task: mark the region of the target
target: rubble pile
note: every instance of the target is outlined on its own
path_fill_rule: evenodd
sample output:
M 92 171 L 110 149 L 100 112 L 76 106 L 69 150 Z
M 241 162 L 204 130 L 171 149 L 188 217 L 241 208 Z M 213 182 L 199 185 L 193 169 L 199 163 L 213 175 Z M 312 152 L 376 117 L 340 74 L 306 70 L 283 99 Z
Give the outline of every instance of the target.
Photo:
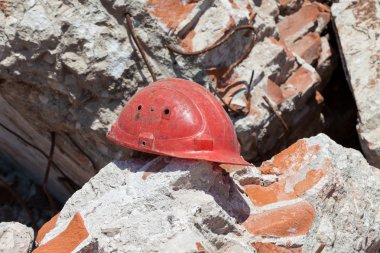
M 228 252 L 316 252 L 321 247 L 326 252 L 377 252 L 380 248 L 380 219 L 378 212 L 380 205 L 380 170 L 369 165 L 358 151 L 344 148 L 331 140 L 326 136 L 321 134 L 315 137 L 300 140 L 259 167 L 249 166 L 243 168 L 230 166 L 231 177 L 207 162 L 160 157 L 145 163 L 140 161 L 114 162 L 105 167 L 69 199 L 62 210 L 40 230 L 37 239 L 39 247 L 33 252 L 174 252 Z
M 248 168 L 235 172 L 234 178 L 238 181 L 252 203 L 250 216 L 242 225 L 255 236 L 255 248 L 260 252 L 317 252 L 320 248 L 325 252 L 378 252 L 380 245 L 379 200 L 380 194 L 378 181 L 380 176 L 380 172 L 377 168 L 370 166 L 364 158 L 358 151 L 344 148 L 331 140 L 326 136 L 322 134 L 308 139 L 302 139 L 256 168 Z
M 4 252 L 21 253 L 31 252 L 33 245 L 34 237 L 34 233 L 32 229 L 22 224 L 15 222 L 0 222 L 0 252 Z
M 20 221 L 34 228 L 11 222 L 0 222 L 0 252 L 44 253 L 91 252 L 256 252 L 261 253 L 340 252 L 380 253 L 380 149 L 379 134 L 380 26 L 380 2 L 376 0 L 205 0 L 201 1 L 159 0 L 94 1 L 0 0 L 0 192 L 0 221 Z M 199 83 L 211 92 L 210 99 L 189 99 L 190 83 L 182 82 L 186 89 L 160 93 L 153 89 L 127 110 L 118 127 L 109 131 L 125 104 L 140 90 L 157 80 L 176 77 Z M 216 112 L 208 119 L 202 114 L 213 110 L 199 110 L 214 98 L 215 105 L 226 121 L 219 121 Z M 232 137 L 233 154 L 225 153 L 214 138 Z M 162 102 L 171 99 L 180 105 L 191 104 L 193 110 L 165 108 Z M 173 136 L 184 143 L 171 143 L 162 150 L 155 144 L 159 138 L 172 141 Z M 115 145 L 105 137 L 114 131 L 113 139 L 116 143 L 145 152 L 170 156 L 149 155 Z M 253 164 L 249 166 L 220 164 L 212 161 L 247 164 L 239 155 L 238 140 L 241 145 L 241 155 Z M 161 119 L 174 119 L 160 136 Z M 171 79 L 174 84 L 164 81 L 172 90 L 178 79 Z M 217 134 L 211 131 L 207 124 L 215 124 Z M 190 124 L 188 129 L 177 122 L 182 120 Z M 218 159 L 210 159 L 211 152 L 218 153 Z M 147 124 L 152 132 L 141 131 Z M 125 131 L 126 126 L 134 129 L 130 134 Z M 128 133 L 134 145 L 126 142 Z M 54 200 L 63 204 L 54 206 Z
M 62 241 L 71 240 L 71 245 L 65 244 L 76 252 L 85 252 L 89 248 L 94 252 L 176 252 L 179 248 L 183 252 L 196 252 L 198 247 L 203 247 L 210 252 L 252 252 L 246 232 L 236 223 L 236 219 L 241 220 L 249 215 L 249 209 L 233 184 L 224 178 L 221 170 L 213 171 L 211 163 L 179 159 L 159 157 L 141 166 L 138 162 L 117 162 L 111 163 L 104 168 L 69 199 L 62 211 L 48 225 L 50 229 L 39 233 L 38 242 L 41 246 L 34 252 L 60 252 Z M 158 172 L 150 172 L 152 168 L 158 166 L 162 169 Z M 74 239 L 73 234 L 84 235 Z
M 23 1 L 17 0 L 4 4 L 0 13 L 0 124 L 0 151 L 16 159 L 37 180 L 42 181 L 53 131 L 56 135 L 53 167 L 50 174 L 49 187 L 62 202 L 112 159 L 127 159 L 132 152 L 117 148 L 104 138 L 105 133 L 118 114 L 123 105 L 139 88 L 150 84 L 152 78 L 126 24 L 126 13 L 130 14 L 135 33 L 143 46 L 147 58 L 157 78 L 178 77 L 193 80 L 215 91 L 233 119 L 245 158 L 254 161 L 262 161 L 298 139 L 322 131 L 321 105 L 323 98 L 317 90 L 327 83 L 334 68 L 333 59 L 326 30 L 331 15 L 328 5 L 314 1 L 223 1 L 161 1 L 157 0 L 115 1 Z M 220 46 L 208 49 L 221 40 Z M 182 55 L 194 52 L 194 56 Z

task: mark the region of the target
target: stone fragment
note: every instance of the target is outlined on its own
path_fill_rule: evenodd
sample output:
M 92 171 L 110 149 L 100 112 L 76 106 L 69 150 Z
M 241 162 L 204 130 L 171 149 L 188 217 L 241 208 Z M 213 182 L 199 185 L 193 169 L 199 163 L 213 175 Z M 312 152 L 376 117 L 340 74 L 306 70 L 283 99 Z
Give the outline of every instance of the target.
M 145 163 L 132 160 L 128 162 L 114 162 L 105 167 L 80 190 L 71 197 L 59 215 L 42 228 L 38 236 L 39 246 L 35 252 L 48 252 L 61 243 L 73 248 L 75 252 L 127 252 L 134 251 L 183 252 L 279 252 L 287 253 L 314 252 L 322 248 L 327 252 L 377 252 L 380 248 L 380 217 L 378 213 L 380 206 L 380 170 L 370 166 L 358 151 L 344 148 L 331 140 L 326 136 L 321 134 L 312 138 L 300 140 L 258 167 L 243 167 L 223 166 L 232 173 L 232 180 L 221 171 L 213 169 L 213 165 L 206 162 L 160 157 Z M 150 172 L 149 167 L 161 165 L 161 171 Z M 241 194 L 238 187 L 248 196 Z
M 238 223 L 248 218 L 249 209 L 243 198 L 231 180 L 219 170 L 214 170 L 211 163 L 197 161 L 159 157 L 143 165 L 133 162 L 117 162 L 111 163 L 104 168 L 69 199 L 55 221 L 49 222 L 39 233 L 39 238 L 43 237 L 35 252 L 67 252 L 57 246 L 63 244 L 77 252 L 86 252 L 90 249 L 94 252 L 197 252 L 201 249 L 207 252 L 255 252 L 251 246 L 249 234 Z M 147 174 L 147 170 L 156 164 L 162 164 L 161 171 Z M 47 233 L 54 223 L 53 228 Z
M 253 173 L 262 178 L 240 184 L 250 199 L 251 213 L 248 219 L 243 222 L 243 226 L 256 237 L 253 246 L 260 252 L 315 252 L 322 247 L 325 252 L 377 252 L 380 248 L 380 218 L 378 211 L 380 207 L 380 171 L 369 165 L 361 154 L 357 151 L 345 148 L 335 143 L 322 133 L 312 138 L 300 140 L 261 165 L 257 168 L 247 167 L 233 172 L 233 177 L 238 184 L 245 174 L 249 175 Z M 277 177 L 277 181 L 264 186 L 261 182 L 267 174 Z M 258 169 L 262 174 L 255 173 Z
M 33 229 L 26 226 L 22 224 L 15 222 L 0 222 L 0 253 L 30 253 L 33 247 L 34 235 Z
M 267 87 L 267 93 L 270 99 L 275 102 L 276 105 L 280 104 L 285 100 L 283 96 L 282 91 L 279 85 L 269 79 L 268 78 Z
M 371 164 L 380 168 L 380 141 L 379 137 L 380 129 L 380 104 L 379 100 L 380 92 L 380 45 L 379 41 L 380 31 L 380 21 L 379 16 L 380 5 L 379 1 L 373 0 L 361 0 L 359 1 L 342 1 L 333 4 L 332 9 L 334 26 L 347 78 L 354 96 L 358 110 L 358 123 L 357 127 L 362 149 L 366 157 Z
M 63 54 L 61 58 L 63 64 L 71 70 L 79 74 L 86 74 L 87 70 L 88 72 L 88 67 L 86 63 L 82 57 L 76 54 L 71 52 L 66 52 L 68 53 Z
M 278 181 L 278 176 L 274 175 L 268 175 L 255 168 L 250 167 L 246 167 L 242 169 L 240 169 L 233 174 L 233 178 L 239 182 L 239 185 L 243 186 L 248 185 L 253 185 L 251 184 L 267 186 L 274 183 Z

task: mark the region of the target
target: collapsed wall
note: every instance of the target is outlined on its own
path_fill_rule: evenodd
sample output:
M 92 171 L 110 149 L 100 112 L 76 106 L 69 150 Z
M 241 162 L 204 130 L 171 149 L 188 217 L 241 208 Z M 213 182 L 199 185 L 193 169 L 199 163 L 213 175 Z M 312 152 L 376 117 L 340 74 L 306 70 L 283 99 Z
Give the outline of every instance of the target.
M 154 72 L 158 78 L 179 77 L 193 80 L 215 91 L 234 122 L 242 148 L 243 155 L 251 161 L 261 161 L 303 136 L 309 136 L 321 131 L 324 122 L 320 112 L 323 99 L 318 90 L 326 84 L 333 69 L 333 59 L 327 36 L 324 32 L 330 19 L 329 7 L 318 2 L 294 1 L 287 3 L 273 1 L 224 1 L 220 0 L 192 1 L 182 4 L 177 1 L 140 0 L 130 1 L 35 1 L 16 1 L 2 2 L 0 14 L 0 147 L 2 156 L 12 157 L 41 183 L 45 171 L 53 135 L 55 147 L 49 185 L 56 197 L 63 201 L 106 164 L 113 159 L 126 159 L 132 154 L 129 150 L 118 148 L 105 139 L 105 133 L 123 106 L 138 89 L 149 84 L 152 78 L 126 27 L 125 13 L 130 13 L 136 35 L 140 38 L 145 52 Z M 191 52 L 207 48 L 222 39 L 220 46 L 192 57 L 167 49 L 169 44 L 180 51 Z M 243 25 L 254 26 L 255 32 L 251 29 L 233 30 Z

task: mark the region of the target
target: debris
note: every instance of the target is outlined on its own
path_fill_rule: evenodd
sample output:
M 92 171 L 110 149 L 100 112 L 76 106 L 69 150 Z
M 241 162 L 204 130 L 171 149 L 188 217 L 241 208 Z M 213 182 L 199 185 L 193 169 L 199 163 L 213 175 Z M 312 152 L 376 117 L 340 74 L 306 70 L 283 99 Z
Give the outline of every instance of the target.
M 370 166 L 360 152 L 345 148 L 335 143 L 322 133 L 314 137 L 300 140 L 275 156 L 271 159 L 262 163 L 260 167 L 253 168 L 251 173 L 249 167 L 234 172 L 233 178 L 243 183 L 242 187 L 250 200 L 251 215 L 242 225 L 256 237 L 254 247 L 260 252 L 261 248 L 273 249 L 272 252 L 283 250 L 290 253 L 298 247 L 299 252 L 330 252 L 375 252 L 379 249 L 380 223 L 378 212 L 380 205 L 380 172 L 377 168 Z M 269 175 L 278 179 L 269 184 L 263 184 Z M 256 179 L 248 181 L 249 176 Z
M 32 229 L 22 224 L 15 222 L 0 222 L 0 253 L 30 253 L 33 247 L 34 233 Z
M 53 2 L 49 4 L 39 1 L 32 5 L 24 1 L 16 0 L 12 2 L 11 14 L 8 18 L 0 14 L 0 76 L 0 117 L 3 124 L 46 153 L 50 146 L 49 137 L 42 133 L 54 131 L 57 136 L 54 158 L 49 176 L 49 189 L 55 189 L 52 194 L 63 202 L 72 194 L 72 186 L 79 187 L 95 174 L 97 170 L 113 159 L 129 158 L 132 150 L 118 148 L 104 137 L 123 107 L 139 89 L 146 86 L 150 78 L 175 77 L 191 80 L 211 89 L 227 108 L 234 125 L 245 159 L 252 161 L 262 161 L 303 136 L 310 136 L 322 130 L 321 104 L 315 101 L 315 93 L 333 71 L 329 56 L 329 43 L 324 35 L 329 17 L 329 8 L 315 1 L 292 6 L 290 15 L 281 15 L 276 0 L 269 0 L 262 4 L 258 1 L 199 1 L 181 2 L 153 0 L 118 2 L 107 0 L 100 2 L 95 1 Z M 18 162 L 42 181 L 45 173 L 47 155 L 28 147 Z M 0 130 L 2 140 L 0 148 L 10 155 L 19 153 L 24 142 Z M 267 106 L 262 103 L 262 96 L 267 96 L 273 106 L 283 113 L 282 117 L 290 130 L 284 135 L 282 123 L 267 110 Z M 321 53 L 318 45 L 309 51 L 305 42 L 311 35 L 321 40 Z M 166 45 L 169 40 L 181 52 L 201 53 L 194 57 L 174 53 Z M 290 47 L 299 40 L 307 54 L 302 54 Z M 300 19 L 293 32 L 286 28 L 296 18 Z M 251 83 L 247 83 L 253 69 L 255 74 Z M 150 66 L 145 68 L 142 59 Z M 293 80 L 302 76 L 298 83 Z M 299 98 L 299 88 L 303 92 Z
M 380 107 L 378 99 L 380 95 L 380 68 L 379 64 L 380 60 L 380 48 L 379 39 L 380 23 L 378 11 L 380 7 L 379 1 L 373 0 L 361 1 L 341 1 L 332 5 L 333 23 L 338 43 L 347 80 L 356 102 L 358 109 L 358 122 L 357 129 L 361 146 L 366 157 L 371 164 L 380 168 L 380 146 L 379 131 L 380 115 L 379 113 Z
M 69 239 L 69 235 L 80 233 L 88 234 L 90 236 L 71 237 L 70 241 L 75 241 L 76 252 L 83 252 L 88 247 L 95 247 L 94 252 L 195 252 L 255 252 L 250 245 L 250 239 L 247 232 L 235 222 L 244 219 L 249 215 L 249 210 L 233 184 L 226 185 L 223 181 L 222 170 L 216 172 L 212 170 L 213 164 L 208 162 L 173 158 L 159 172 L 151 174 L 144 179 L 146 169 L 150 168 L 149 163 L 142 167 L 132 162 L 113 162 L 105 167 L 80 190 L 70 198 L 58 216 L 50 224 L 54 227 L 47 233 L 41 233 L 42 238 L 35 252 L 41 252 L 45 249 L 59 253 L 60 249 L 54 250 L 54 246 L 61 245 Z M 74 225 L 73 220 L 84 219 L 79 225 Z
M 38 237 L 40 249 L 51 249 L 56 245 L 65 242 L 69 235 L 80 231 L 87 236 L 76 237 L 75 245 L 77 252 L 84 252 L 91 247 L 93 251 L 110 252 L 116 251 L 125 252 L 135 251 L 182 252 L 256 252 L 285 252 L 289 253 L 310 252 L 375 252 L 379 249 L 380 223 L 378 212 L 380 203 L 380 170 L 369 165 L 360 153 L 352 149 L 343 148 L 321 133 L 314 137 L 300 140 L 258 167 L 249 166 L 239 167 L 232 174 L 232 179 L 226 173 L 209 162 L 174 158 L 163 164 L 165 157 L 159 157 L 144 163 L 140 161 L 115 161 L 104 168 L 68 200 L 61 212 L 41 229 Z M 148 171 L 157 165 L 161 168 L 155 174 Z M 243 195 L 238 189 L 243 189 Z
M 52 211 L 55 213 L 57 212 L 53 198 L 50 193 L 47 187 L 48 183 L 49 175 L 53 159 L 55 144 L 55 132 L 52 132 L 50 133 L 51 137 L 51 145 L 46 168 L 45 173 L 43 184 L 43 189 L 45 193 Z

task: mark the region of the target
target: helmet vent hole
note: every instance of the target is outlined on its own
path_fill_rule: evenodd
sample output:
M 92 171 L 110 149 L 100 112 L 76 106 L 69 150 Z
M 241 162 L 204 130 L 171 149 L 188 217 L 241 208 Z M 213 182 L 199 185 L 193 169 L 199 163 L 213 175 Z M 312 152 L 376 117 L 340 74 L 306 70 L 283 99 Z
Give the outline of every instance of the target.
M 152 113 L 154 111 L 154 107 L 151 107 L 150 110 Z
M 137 109 L 140 110 L 142 109 L 142 105 L 138 105 Z
M 144 141 L 142 141 L 142 145 L 145 146 L 146 146 L 146 142 Z
M 164 114 L 168 115 L 170 112 L 170 110 L 169 109 L 165 109 L 164 112 Z

